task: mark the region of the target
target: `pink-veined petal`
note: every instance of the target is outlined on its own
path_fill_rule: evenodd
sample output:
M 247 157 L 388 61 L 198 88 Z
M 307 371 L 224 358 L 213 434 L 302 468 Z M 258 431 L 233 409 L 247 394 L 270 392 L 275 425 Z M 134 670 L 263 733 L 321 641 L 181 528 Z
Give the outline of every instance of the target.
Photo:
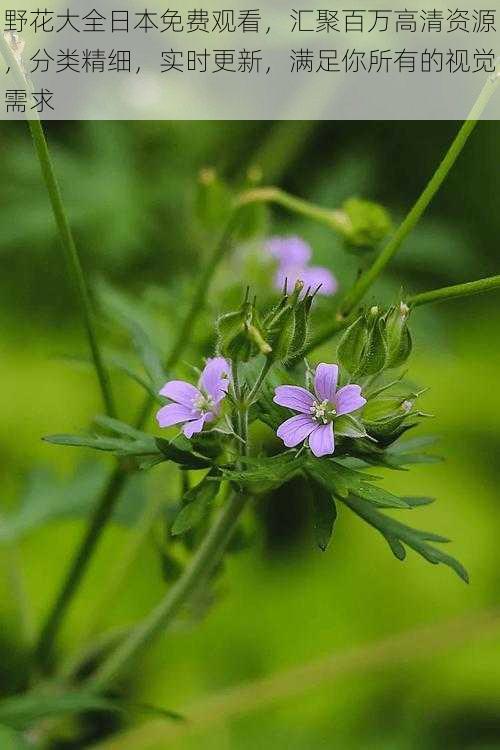
M 183 431 L 184 435 L 189 439 L 195 434 L 201 432 L 203 428 L 206 421 L 210 421 L 211 416 L 210 412 L 209 412 L 202 415 L 199 419 L 193 420 L 185 424 Z
M 192 420 L 198 417 L 200 413 L 186 406 L 176 403 L 171 403 L 159 409 L 156 415 L 157 421 L 160 427 L 165 428 L 180 423 Z
M 327 400 L 328 402 L 333 403 L 334 401 L 338 377 L 338 366 L 335 364 L 330 364 L 320 363 L 316 369 L 314 381 L 314 388 L 319 401 Z
M 217 357 L 208 359 L 200 379 L 200 384 L 208 395 L 217 403 L 226 395 L 229 386 L 231 370 L 230 365 L 226 359 L 222 357 Z
M 362 407 L 366 403 L 366 399 L 361 394 L 361 389 L 359 385 L 353 384 L 348 384 L 337 391 L 335 398 L 336 415 L 341 415 L 350 413 Z
M 200 391 L 192 384 L 181 380 L 173 380 L 166 383 L 158 393 L 163 396 L 185 406 L 193 408 L 194 403 L 201 395 Z
M 273 400 L 276 404 L 289 408 L 301 413 L 310 414 L 310 410 L 314 402 L 314 398 L 312 394 L 303 387 L 291 385 L 285 385 L 276 387 Z
M 287 420 L 280 425 L 277 431 L 277 436 L 283 440 L 286 447 L 294 447 L 306 439 L 317 426 L 310 416 L 299 414 Z
M 318 457 L 333 454 L 335 446 L 334 439 L 333 423 L 328 423 L 328 424 L 316 426 L 316 429 L 309 435 L 309 446 L 314 456 Z

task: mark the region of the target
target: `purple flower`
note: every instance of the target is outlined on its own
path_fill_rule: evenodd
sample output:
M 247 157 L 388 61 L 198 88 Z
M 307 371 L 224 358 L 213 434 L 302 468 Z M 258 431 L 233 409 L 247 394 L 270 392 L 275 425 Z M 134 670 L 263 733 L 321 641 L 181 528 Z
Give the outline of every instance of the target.
M 333 454 L 335 449 L 334 434 L 334 419 L 357 410 L 364 406 L 366 400 L 361 394 L 360 385 L 350 384 L 337 390 L 338 368 L 336 364 L 321 363 L 317 366 L 314 379 L 314 394 L 302 387 L 291 385 L 278 386 L 275 390 L 274 402 L 299 413 L 295 416 L 291 417 L 279 426 L 277 433 L 287 447 L 294 447 L 307 439 L 312 453 L 317 457 Z
M 230 365 L 223 357 L 208 359 L 199 379 L 198 387 L 184 381 L 176 380 L 167 382 L 159 392 L 163 396 L 167 398 L 173 402 L 161 407 L 155 416 L 160 427 L 167 427 L 184 422 L 183 433 L 188 438 L 201 431 L 206 423 L 212 422 L 219 415 L 222 401 L 226 396 L 230 380 Z
M 319 287 L 319 294 L 328 295 L 334 294 L 337 289 L 337 281 L 331 272 L 325 267 L 308 265 L 312 254 L 311 247 L 299 237 L 293 236 L 291 237 L 276 237 L 269 240 L 266 246 L 267 250 L 278 262 L 278 267 L 274 279 L 274 285 L 280 291 L 284 288 L 286 280 L 288 289 L 292 289 L 299 280 L 304 283 L 304 295 L 309 288 L 312 292 Z

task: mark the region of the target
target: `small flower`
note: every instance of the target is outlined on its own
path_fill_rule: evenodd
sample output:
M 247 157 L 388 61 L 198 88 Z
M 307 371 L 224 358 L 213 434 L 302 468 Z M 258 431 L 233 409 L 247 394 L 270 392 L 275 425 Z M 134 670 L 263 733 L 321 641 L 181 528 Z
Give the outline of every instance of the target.
M 294 236 L 290 237 L 276 237 L 269 240 L 266 246 L 267 250 L 278 262 L 278 267 L 274 279 L 275 288 L 281 291 L 284 287 L 286 281 L 288 289 L 292 289 L 298 281 L 302 281 L 304 285 L 304 295 L 309 288 L 313 291 L 319 288 L 318 293 L 328 296 L 334 294 L 337 289 L 337 281 L 330 271 L 325 267 L 308 265 L 312 255 L 311 247 L 299 237 Z
M 205 367 L 201 374 L 197 387 L 188 382 L 178 380 L 168 381 L 158 393 L 173 402 L 161 407 L 155 416 L 160 427 L 168 427 L 184 422 L 183 433 L 189 439 L 196 433 L 201 432 L 205 424 L 211 422 L 219 416 L 222 401 L 226 396 L 230 380 L 230 365 L 222 356 L 207 360 Z
M 291 385 L 278 386 L 275 390 L 274 402 L 281 406 L 287 407 L 299 413 L 281 424 L 276 433 L 287 447 L 294 447 L 307 439 L 312 453 L 317 457 L 333 454 L 335 449 L 334 434 L 334 420 L 338 417 L 355 411 L 364 406 L 366 400 L 361 394 L 360 385 L 350 384 L 337 390 L 338 368 L 336 364 L 321 363 L 317 366 L 314 379 L 314 394 L 302 387 Z

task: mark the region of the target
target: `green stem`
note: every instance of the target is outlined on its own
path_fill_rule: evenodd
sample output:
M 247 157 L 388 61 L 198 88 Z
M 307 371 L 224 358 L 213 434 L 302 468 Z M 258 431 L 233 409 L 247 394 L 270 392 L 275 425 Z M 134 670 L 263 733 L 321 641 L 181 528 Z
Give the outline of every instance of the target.
M 78 300 L 84 326 L 106 413 L 110 416 L 116 416 L 109 375 L 105 367 L 99 344 L 89 290 L 79 255 L 63 203 L 61 192 L 42 125 L 37 116 L 27 120 L 34 146 L 38 159 L 61 242 L 67 265 Z M 3 34 L 0 32 L 0 51 L 11 69 L 17 81 L 30 91 L 30 86 L 19 64 L 19 60 L 14 54 Z
M 485 278 L 470 282 L 445 287 L 433 290 L 410 296 L 405 300 L 408 305 L 415 307 L 426 304 L 448 300 L 453 298 L 469 296 L 488 291 L 494 290 L 500 288 L 500 275 Z
M 117 466 L 111 475 L 96 505 L 83 539 L 75 555 L 61 589 L 40 633 L 36 649 L 36 655 L 43 669 L 47 669 L 51 664 L 55 640 L 69 605 L 78 588 L 99 540 L 113 512 L 127 477 L 121 466 Z M 208 289 L 218 267 L 230 247 L 238 215 L 237 211 L 232 217 L 210 257 L 193 294 L 193 300 L 165 363 L 166 370 L 171 369 L 177 362 L 190 339 L 190 333 L 205 305 Z M 154 402 L 148 395 L 145 400 L 135 424 L 140 428 L 147 419 Z
M 38 664 L 46 671 L 51 665 L 55 638 L 69 604 L 75 593 L 87 567 L 98 540 L 114 509 L 116 501 L 126 481 L 127 476 L 121 466 L 117 466 L 113 472 L 96 505 L 90 520 L 88 528 L 72 562 L 70 569 L 55 602 L 44 624 L 38 639 L 35 654 Z
M 237 203 L 242 206 L 251 203 L 274 203 L 290 211 L 327 226 L 343 235 L 344 235 L 349 228 L 349 220 L 343 211 L 336 209 L 328 209 L 296 197 L 289 194 L 277 187 L 263 187 L 249 190 L 241 194 Z
M 109 375 L 105 367 L 98 341 L 94 316 L 90 300 L 90 295 L 78 252 L 63 204 L 60 188 L 56 176 L 41 121 L 28 119 L 28 123 L 55 219 L 69 271 L 78 297 L 81 314 L 99 384 L 106 413 L 110 416 L 117 416 L 113 398 Z
M 101 666 L 86 686 L 92 690 L 104 690 L 144 647 L 157 635 L 169 625 L 189 598 L 210 576 L 221 559 L 247 501 L 247 497 L 241 494 L 234 494 L 222 510 L 218 518 L 199 547 L 182 575 L 165 597 L 143 622 L 116 649 Z
M 397 252 L 406 238 L 414 228 L 445 180 L 476 126 L 482 113 L 486 107 L 497 86 L 499 80 L 498 75 L 488 79 L 477 100 L 434 174 L 410 211 L 393 236 L 381 251 L 369 269 L 362 273 L 351 289 L 345 296 L 341 303 L 339 313 L 332 323 L 311 340 L 306 349 L 306 354 L 327 341 L 346 325 L 346 319 L 351 313 Z

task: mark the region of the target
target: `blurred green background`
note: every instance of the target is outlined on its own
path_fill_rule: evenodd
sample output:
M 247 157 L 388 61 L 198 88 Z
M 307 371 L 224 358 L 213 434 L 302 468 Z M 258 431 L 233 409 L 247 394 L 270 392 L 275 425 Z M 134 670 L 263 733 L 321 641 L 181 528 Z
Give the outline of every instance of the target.
M 218 600 L 205 617 L 191 611 L 149 651 L 122 686 L 133 699 L 182 711 L 192 704 L 203 707 L 213 693 L 413 628 L 497 607 L 499 594 L 500 396 L 498 392 L 500 307 L 498 293 L 421 309 L 412 317 L 415 345 L 410 375 L 419 385 L 429 387 L 421 406 L 436 416 L 419 431 L 442 436 L 437 450 L 447 461 L 387 475 L 387 488 L 437 498 L 437 504 L 413 512 L 412 523 L 452 537 L 451 551 L 468 567 L 472 583 L 467 587 L 445 567 L 433 567 L 411 553 L 403 564 L 395 560 L 377 534 L 342 507 L 331 546 L 324 555 L 313 546 L 308 510 L 297 487 L 261 502 L 253 522 L 254 545 L 229 561 L 218 588 Z M 457 123 L 78 122 L 46 126 L 65 200 L 86 270 L 94 283 L 111 283 L 152 319 L 159 340 L 166 348 L 185 307 L 196 270 L 215 239 L 195 226 L 193 208 L 198 171 L 210 165 L 229 181 L 241 181 L 250 166 L 260 165 L 264 184 L 276 184 L 297 195 L 334 208 L 353 194 L 383 203 L 397 222 L 419 194 L 457 130 Z M 3 517 L 29 507 L 27 526 L 1 543 L 0 691 L 8 695 L 23 685 L 27 648 L 61 581 L 83 526 L 81 507 L 91 501 L 110 461 L 41 443 L 43 434 L 84 430 L 101 406 L 92 370 L 74 359 L 86 354 L 86 346 L 36 159 L 24 125 L 3 123 L 0 154 L 0 312 L 2 333 L 0 379 L 0 467 Z M 217 703 L 210 721 L 168 740 L 148 733 L 148 721 L 130 748 L 310 750 L 314 748 L 385 750 L 500 748 L 500 632 L 425 656 L 374 670 L 360 669 L 297 695 L 228 717 Z M 413 292 L 498 273 L 500 146 L 498 123 L 481 122 L 434 203 L 368 299 L 392 301 L 400 288 Z M 81 646 L 90 633 L 136 622 L 157 602 L 165 588 L 159 551 L 166 545 L 157 509 L 179 497 L 179 476 L 162 466 L 134 482 L 104 538 L 65 624 L 59 646 L 62 660 Z M 273 209 L 256 237 L 221 268 L 210 299 L 211 309 L 197 330 L 190 354 L 210 351 L 209 319 L 240 295 L 248 274 L 264 298 L 271 290 L 260 287 L 257 256 L 265 235 L 298 233 L 312 244 L 315 262 L 331 267 L 344 289 L 356 273 L 357 261 L 329 230 Z M 131 418 L 142 395 L 119 375 L 114 378 L 121 418 Z M 92 716 L 83 726 L 80 747 L 89 746 L 118 725 Z M 109 586 L 129 555 L 134 560 L 119 591 Z M 44 508 L 58 504 L 60 516 L 43 524 Z M 314 358 L 331 361 L 334 349 L 330 343 Z M 104 320 L 102 336 L 117 339 Z M 328 315 L 328 303 L 321 301 L 318 315 Z M 75 466 L 80 480 L 71 485 Z

